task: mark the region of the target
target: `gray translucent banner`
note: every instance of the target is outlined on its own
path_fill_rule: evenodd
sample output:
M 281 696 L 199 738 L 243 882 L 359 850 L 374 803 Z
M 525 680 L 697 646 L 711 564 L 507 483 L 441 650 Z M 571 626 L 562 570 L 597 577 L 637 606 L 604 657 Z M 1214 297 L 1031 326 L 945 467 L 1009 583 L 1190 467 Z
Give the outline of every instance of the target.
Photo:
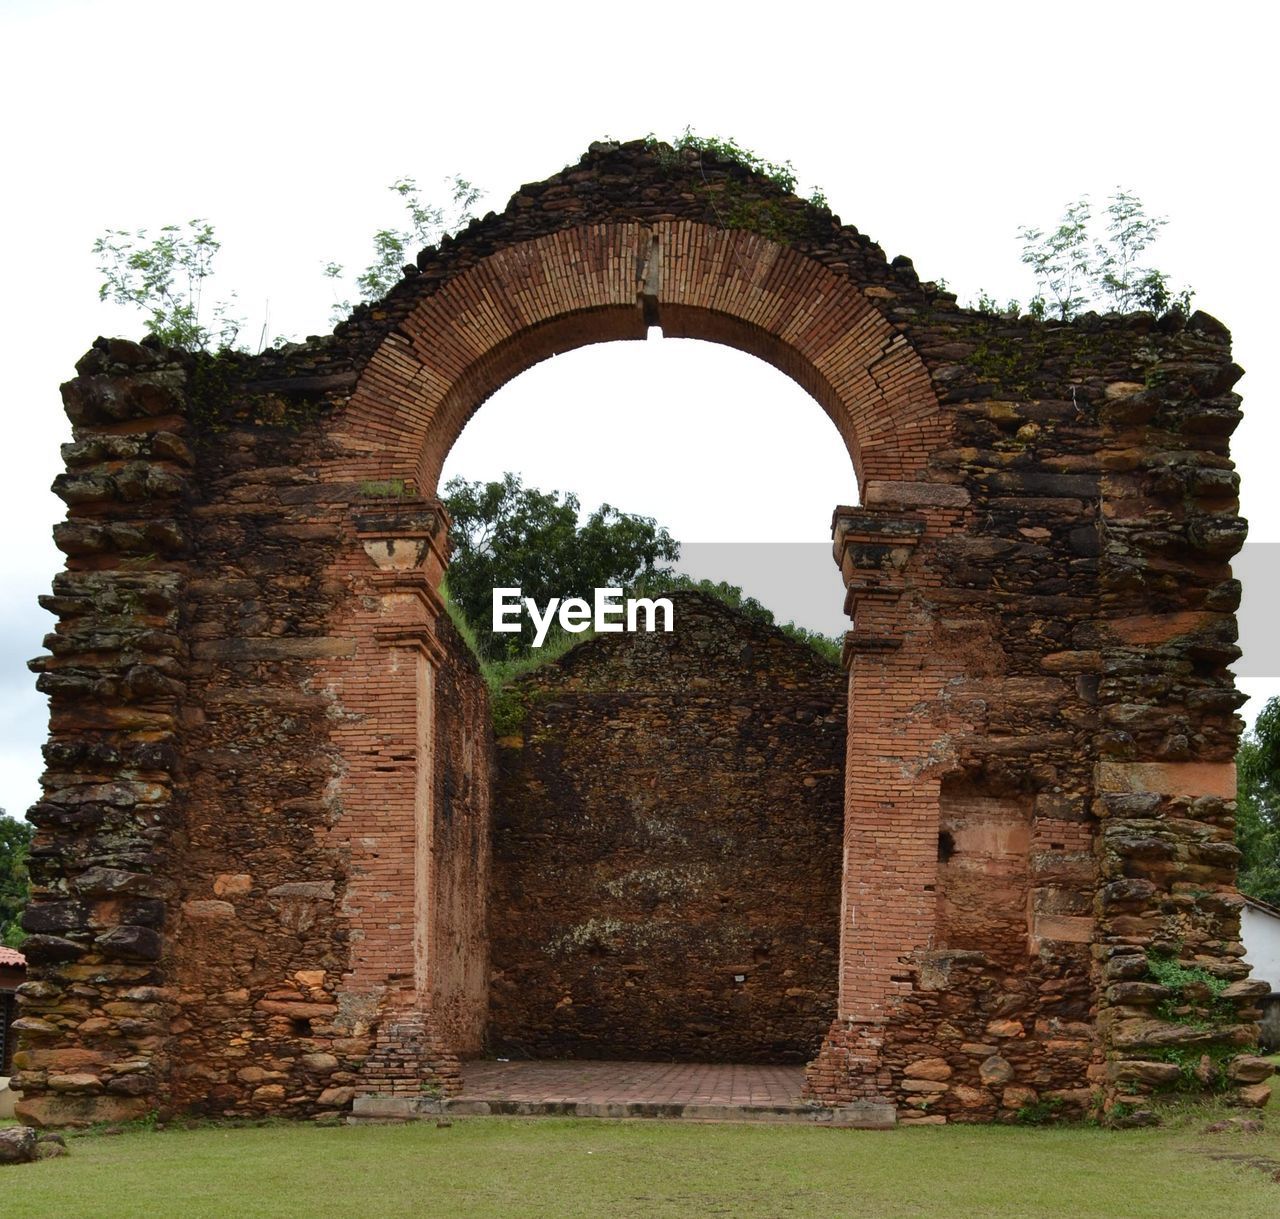
M 1237 614 L 1239 633 L 1238 641 L 1244 656 L 1231 667 L 1240 678 L 1280 680 L 1280 633 L 1277 629 L 1277 616 L 1280 612 L 1280 543 L 1247 543 L 1232 561 L 1232 574 L 1241 582 L 1243 591 L 1241 604 Z
M 797 543 L 683 543 L 677 571 L 694 578 L 737 585 L 773 612 L 778 622 L 794 621 L 797 625 L 828 635 L 841 635 L 849 625 L 842 611 L 844 592 L 829 542 Z M 1245 654 L 1232 668 L 1241 679 L 1280 679 L 1280 547 L 1280 543 L 1247 543 L 1232 564 L 1233 575 L 1241 581 L 1244 591 L 1239 614 L 1239 644 Z

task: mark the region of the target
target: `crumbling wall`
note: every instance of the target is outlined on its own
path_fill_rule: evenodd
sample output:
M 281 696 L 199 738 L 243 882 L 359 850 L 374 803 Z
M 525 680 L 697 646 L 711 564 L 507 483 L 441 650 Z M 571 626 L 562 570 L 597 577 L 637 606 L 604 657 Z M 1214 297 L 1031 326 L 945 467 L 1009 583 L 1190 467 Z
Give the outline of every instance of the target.
M 494 874 L 490 921 L 494 970 L 488 1045 L 495 1052 L 522 1056 L 804 1062 L 817 1050 L 834 1008 L 837 970 L 845 729 L 843 674 L 806 646 L 750 621 L 703 594 L 676 593 L 674 633 L 597 636 L 503 691 L 494 818 Z
M 829 412 L 858 471 L 862 505 L 836 514 L 836 557 L 848 585 L 849 743 L 844 766 L 844 881 L 838 1000 L 806 1084 L 813 1100 L 880 1099 L 914 1122 L 1001 1119 L 1050 1110 L 1145 1122 L 1152 1094 L 1195 1086 L 1261 1104 L 1267 1067 L 1251 1055 L 1260 992 L 1241 960 L 1233 837 L 1237 586 L 1229 565 L 1244 536 L 1228 442 L 1239 415 L 1229 335 L 1211 316 L 1086 316 L 1070 323 L 974 313 L 838 219 L 716 155 L 608 143 L 420 258 L 399 286 L 326 337 L 253 356 L 202 356 L 99 339 L 62 392 L 75 432 L 55 487 L 69 507 L 54 536 L 68 559 L 44 603 L 59 620 L 34 668 L 51 704 L 43 798 L 28 814 L 36 828 L 17 1062 L 27 1118 L 50 1123 L 134 1117 L 162 1104 L 240 1112 L 329 1112 L 358 1088 L 454 1086 L 457 1048 L 475 1044 L 481 864 L 461 863 L 476 840 L 480 802 L 448 824 L 431 754 L 444 758 L 427 692 L 439 677 L 442 726 L 449 722 L 448 640 L 435 590 L 446 563 L 434 479 L 461 426 L 488 393 L 536 360 L 584 343 L 641 336 L 655 316 L 667 333 L 730 343 L 774 362 Z M 438 928 L 430 912 L 431 837 L 449 842 Z M 1020 902 L 1003 921 L 980 875 Z M 725 525 L 739 537 L 751 514 L 731 505 Z
M 189 651 L 184 593 L 192 542 L 187 502 L 195 461 L 185 410 L 185 370 L 175 354 L 103 339 L 77 364 L 78 377 L 62 388 L 75 439 L 62 450 L 67 467 L 53 487 L 68 505 L 68 519 L 55 526 L 54 538 L 68 558 L 42 605 L 59 619 L 45 643 L 50 653 L 31 662 L 51 703 L 43 797 L 27 814 L 37 830 L 29 861 L 33 900 L 24 916 L 29 980 L 20 987 L 19 1050 L 15 1057 L 23 1118 L 39 1124 L 135 1119 L 148 1111 L 169 1076 L 168 1040 L 175 996 L 162 958 L 175 921 L 171 898 L 183 858 L 184 705 Z
M 1212 317 L 1086 316 L 1071 324 L 978 316 L 942 306 L 911 324 L 956 426 L 952 446 L 931 454 L 928 468 L 964 494 L 972 510 L 962 531 L 942 538 L 926 524 L 896 618 L 901 655 L 910 652 L 922 607 L 931 623 L 929 657 L 952 656 L 957 671 L 944 690 L 952 721 L 939 731 L 939 850 L 935 945 L 901 957 L 909 992 L 883 1028 L 838 1023 L 808 1075 L 814 1097 L 864 1096 L 893 1098 L 907 1122 L 1098 1114 L 1119 1122 L 1150 1121 L 1152 1095 L 1206 1087 L 1246 1104 L 1259 1104 L 1267 1069 L 1252 1056 L 1260 984 L 1242 981 L 1232 831 L 1238 693 L 1228 666 L 1236 656 L 1234 610 L 1240 595 L 1228 562 L 1244 537 L 1227 439 L 1239 416 L 1227 333 Z M 858 669 L 880 665 L 886 639 L 852 632 L 851 773 L 856 773 Z M 853 602 L 878 578 L 876 547 L 844 547 Z M 851 512 L 850 537 L 873 537 L 875 525 Z M 1170 962 L 1192 972 L 1181 987 L 1165 986 Z M 899 501 L 896 530 L 922 511 Z M 886 497 L 872 514 L 888 519 L 896 501 Z M 993 897 L 997 885 L 1010 900 L 1002 915 Z

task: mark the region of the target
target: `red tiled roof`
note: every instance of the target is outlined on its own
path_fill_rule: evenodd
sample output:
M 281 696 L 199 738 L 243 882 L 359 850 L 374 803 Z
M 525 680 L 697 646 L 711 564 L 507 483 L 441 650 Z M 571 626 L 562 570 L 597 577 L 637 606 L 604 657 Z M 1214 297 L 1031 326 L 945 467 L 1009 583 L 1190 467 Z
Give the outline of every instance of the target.
M 17 950 L 0 945 L 0 967 L 6 966 L 11 967 L 26 967 L 26 960 L 23 954 Z

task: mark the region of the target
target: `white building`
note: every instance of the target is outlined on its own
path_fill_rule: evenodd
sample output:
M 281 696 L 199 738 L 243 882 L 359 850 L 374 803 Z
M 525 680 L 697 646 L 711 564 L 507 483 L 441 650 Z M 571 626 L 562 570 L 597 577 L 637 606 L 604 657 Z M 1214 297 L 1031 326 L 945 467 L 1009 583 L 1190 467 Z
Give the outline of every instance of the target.
M 1280 991 L 1280 908 L 1247 896 L 1241 915 L 1241 939 L 1245 948 L 1244 960 L 1252 966 L 1251 978 L 1264 980 L 1270 983 L 1273 992 Z
M 1280 909 L 1265 902 L 1246 896 L 1241 916 L 1241 939 L 1245 949 L 1244 960 L 1252 966 L 1251 978 L 1269 982 L 1272 994 L 1259 1002 L 1263 1010 L 1261 1043 L 1263 1048 L 1274 1050 L 1280 1046 Z

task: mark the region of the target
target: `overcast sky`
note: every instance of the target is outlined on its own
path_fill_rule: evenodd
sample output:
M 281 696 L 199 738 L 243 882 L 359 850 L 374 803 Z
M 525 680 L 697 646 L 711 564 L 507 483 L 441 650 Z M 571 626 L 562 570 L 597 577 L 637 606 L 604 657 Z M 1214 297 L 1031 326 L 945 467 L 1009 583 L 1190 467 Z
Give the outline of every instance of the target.
M 1268 4 L 890 4 L 489 4 L 482 7 L 411 4 L 75 2 L 0 0 L 0 104 L 6 117 L 3 333 L 8 424 L 2 497 L 7 530 L 0 598 L 0 806 L 17 813 L 35 799 L 47 711 L 25 666 L 53 621 L 34 604 L 61 563 L 48 535 L 63 506 L 48 492 L 68 430 L 56 390 L 97 333 L 141 335 L 138 317 L 98 302 L 92 240 L 105 229 L 210 218 L 223 242 L 215 290 L 238 292 L 250 334 L 299 336 L 327 331 L 332 294 L 319 269 L 328 259 L 363 266 L 372 230 L 398 220 L 388 183 L 409 174 L 439 198 L 445 176 L 461 172 L 489 190 L 488 207 L 577 158 L 592 139 L 681 132 L 730 135 L 773 160 L 791 159 L 805 188 L 820 184 L 840 217 L 961 294 L 1029 297 L 1032 286 L 1019 260 L 1018 225 L 1055 223 L 1066 200 L 1127 186 L 1170 223 L 1155 258 L 1233 330 L 1247 415 L 1234 440 L 1252 541 L 1280 542 L 1280 495 L 1274 470 L 1280 373 L 1272 296 L 1280 280 L 1274 222 L 1275 42 Z M 827 537 L 832 506 L 854 497 L 852 470 L 829 420 L 803 392 L 776 371 L 730 349 L 670 340 L 591 347 L 526 372 L 485 405 L 456 447 L 446 471 L 483 479 L 517 468 L 531 485 L 577 490 L 588 508 L 603 500 L 657 517 L 686 542 L 743 539 L 819 543 Z M 1275 673 L 1241 681 L 1252 695 L 1280 693 Z M 1271 603 L 1266 578 L 1250 581 L 1254 608 Z

